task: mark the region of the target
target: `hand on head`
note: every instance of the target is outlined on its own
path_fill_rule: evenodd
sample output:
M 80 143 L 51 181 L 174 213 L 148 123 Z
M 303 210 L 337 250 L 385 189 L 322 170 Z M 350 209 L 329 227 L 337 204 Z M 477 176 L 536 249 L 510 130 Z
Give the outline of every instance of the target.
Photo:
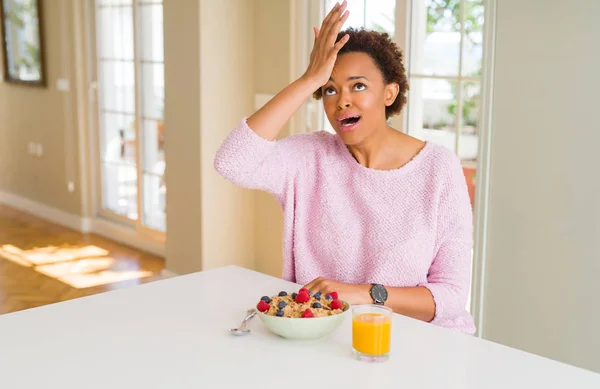
M 315 37 L 313 49 L 310 56 L 310 62 L 304 76 L 313 80 L 320 85 L 324 85 L 329 79 L 336 61 L 338 52 L 349 39 L 349 35 L 345 35 L 336 43 L 337 36 L 343 24 L 349 16 L 349 11 L 345 10 L 348 2 L 345 0 L 341 5 L 337 3 L 325 18 L 322 23 L 321 29 L 313 27 Z

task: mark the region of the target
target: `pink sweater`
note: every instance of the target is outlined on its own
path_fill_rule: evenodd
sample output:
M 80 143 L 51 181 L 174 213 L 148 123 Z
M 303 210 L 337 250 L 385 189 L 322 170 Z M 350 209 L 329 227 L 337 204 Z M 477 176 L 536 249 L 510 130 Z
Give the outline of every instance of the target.
M 339 137 L 325 131 L 291 136 L 279 141 L 269 141 L 260 137 L 249 128 L 245 117 L 229 135 L 218 151 L 214 162 L 216 170 L 225 178 L 242 187 L 267 191 L 278 200 L 284 212 L 284 279 L 303 284 L 320 277 L 356 284 L 377 283 L 392 287 L 424 286 L 432 292 L 436 307 L 434 324 L 472 334 L 475 330 L 472 318 L 466 310 L 470 281 L 472 237 L 472 212 L 465 180 L 460 163 L 455 154 L 443 147 L 428 142 L 418 155 L 401 168 L 386 171 L 367 168 L 357 163 Z

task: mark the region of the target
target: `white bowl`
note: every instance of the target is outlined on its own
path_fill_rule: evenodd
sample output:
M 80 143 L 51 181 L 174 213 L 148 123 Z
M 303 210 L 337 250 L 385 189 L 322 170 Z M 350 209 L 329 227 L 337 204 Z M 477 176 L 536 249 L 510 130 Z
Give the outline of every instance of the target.
M 349 310 L 349 306 L 346 302 L 342 301 L 344 308 L 342 313 L 330 316 L 309 318 L 289 318 L 267 315 L 261 312 L 256 313 L 270 331 L 284 338 L 292 340 L 314 340 L 322 338 L 328 335 L 337 329 L 347 316 Z

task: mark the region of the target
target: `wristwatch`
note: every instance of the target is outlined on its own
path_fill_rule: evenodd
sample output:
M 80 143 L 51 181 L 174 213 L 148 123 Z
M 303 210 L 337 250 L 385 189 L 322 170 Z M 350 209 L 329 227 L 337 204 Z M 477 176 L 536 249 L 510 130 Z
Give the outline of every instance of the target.
M 380 305 L 384 305 L 388 297 L 388 293 L 386 289 L 383 285 L 373 283 L 370 290 L 370 294 L 374 302 L 374 304 Z

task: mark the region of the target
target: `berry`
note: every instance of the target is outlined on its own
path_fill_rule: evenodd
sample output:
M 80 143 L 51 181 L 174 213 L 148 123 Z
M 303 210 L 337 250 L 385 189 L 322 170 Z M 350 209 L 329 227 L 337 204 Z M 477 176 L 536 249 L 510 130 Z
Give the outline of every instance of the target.
M 293 300 L 295 300 L 297 295 L 299 294 L 294 292 L 291 296 Z
M 343 308 L 343 305 L 340 300 L 339 300 L 336 299 L 331 302 L 330 307 L 332 310 L 341 309 Z
M 311 310 L 307 308 L 302 314 L 302 318 L 313 318 L 314 316 Z
M 261 312 L 265 312 L 269 310 L 270 306 L 265 301 L 261 300 L 260 301 L 257 305 L 257 309 Z
M 315 302 L 312 307 L 315 308 L 322 308 L 322 306 L 319 302 Z
M 261 300 L 268 304 L 269 302 L 270 304 L 271 300 L 268 296 L 265 296 L 261 297 Z
M 331 300 L 334 298 L 329 294 L 328 293 L 325 297 L 326 300 Z
M 315 293 L 313 297 L 317 300 L 320 300 L 322 295 L 322 292 L 318 292 L 316 293 Z
M 301 288 L 298 293 L 307 293 L 309 292 L 308 289 L 304 288 Z
M 279 292 L 278 296 L 283 297 L 283 296 L 287 296 L 287 292 L 283 291 Z
M 282 317 L 284 314 L 285 313 L 281 310 L 279 310 L 276 312 L 276 316 L 278 317 Z
M 288 304 L 284 301 L 280 301 L 278 305 L 279 310 L 280 309 L 282 309 Z
M 308 293 L 300 293 L 296 296 L 295 301 L 298 303 L 305 303 L 309 301 L 310 301 L 310 297 Z
M 338 293 L 336 292 L 331 292 L 330 295 L 334 300 L 338 299 L 339 297 L 338 298 Z

